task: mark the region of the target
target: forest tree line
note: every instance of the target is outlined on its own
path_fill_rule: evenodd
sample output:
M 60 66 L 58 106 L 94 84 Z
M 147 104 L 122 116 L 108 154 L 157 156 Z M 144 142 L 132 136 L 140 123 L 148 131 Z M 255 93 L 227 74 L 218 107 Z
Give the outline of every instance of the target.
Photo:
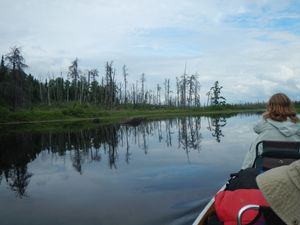
M 155 90 L 146 89 L 146 76 L 143 72 L 138 80 L 134 83 L 129 84 L 128 79 L 129 73 L 126 64 L 122 68 L 122 73 L 119 78 L 122 82 L 116 80 L 116 69 L 112 61 L 106 62 L 104 72 L 102 76 L 97 68 L 93 68 L 86 70 L 81 70 L 79 66 L 79 61 L 77 58 L 72 61 L 68 68 L 67 78 L 63 78 L 63 74 L 42 81 L 25 72 L 27 66 L 25 60 L 19 47 L 12 47 L 9 52 L 1 57 L 0 72 L 0 105 L 8 107 L 13 110 L 38 104 L 44 104 L 51 105 L 57 103 L 64 103 L 75 102 L 81 104 L 94 104 L 109 109 L 122 105 L 146 105 L 182 107 L 201 107 L 200 94 L 201 85 L 197 74 L 188 75 L 185 71 L 182 76 L 176 77 L 176 86 L 174 92 L 171 88 L 170 79 L 165 79 L 162 84 L 157 84 Z M 227 101 L 221 94 L 222 85 L 220 86 L 217 80 L 206 94 L 206 106 L 211 105 L 224 105 Z

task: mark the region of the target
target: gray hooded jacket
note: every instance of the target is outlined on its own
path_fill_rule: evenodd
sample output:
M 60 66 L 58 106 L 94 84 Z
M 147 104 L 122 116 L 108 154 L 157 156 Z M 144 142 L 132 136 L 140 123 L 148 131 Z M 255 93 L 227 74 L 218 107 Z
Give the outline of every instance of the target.
M 259 135 L 252 144 L 250 148 L 245 157 L 242 167 L 242 169 L 252 167 L 253 164 L 255 159 L 256 149 L 255 151 L 256 144 L 260 141 L 264 140 L 285 141 L 300 141 L 300 123 L 294 123 L 289 120 L 281 122 L 276 121 L 269 119 L 263 119 L 257 123 L 253 128 L 255 132 Z

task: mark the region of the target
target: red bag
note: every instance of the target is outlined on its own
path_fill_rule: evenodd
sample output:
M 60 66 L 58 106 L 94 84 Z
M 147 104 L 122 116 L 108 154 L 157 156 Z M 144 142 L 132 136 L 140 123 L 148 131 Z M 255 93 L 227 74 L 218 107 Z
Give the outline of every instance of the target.
M 215 199 L 215 205 L 216 213 L 219 219 L 224 222 L 224 225 L 236 225 L 237 216 L 240 209 L 246 205 L 253 204 L 263 206 L 269 206 L 269 205 L 263 196 L 260 190 L 256 189 L 237 189 L 239 190 L 231 191 L 226 190 L 220 192 L 216 194 Z M 249 210 L 244 213 L 242 220 L 243 224 L 247 224 L 251 222 L 257 216 L 258 212 L 254 210 Z

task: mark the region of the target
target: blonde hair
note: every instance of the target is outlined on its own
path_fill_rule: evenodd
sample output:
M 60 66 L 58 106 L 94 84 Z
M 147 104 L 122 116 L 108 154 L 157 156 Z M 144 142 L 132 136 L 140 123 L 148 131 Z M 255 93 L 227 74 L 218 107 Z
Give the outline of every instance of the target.
M 292 122 L 296 123 L 299 122 L 299 118 L 297 116 L 293 105 L 291 101 L 285 94 L 281 93 L 277 93 L 272 96 L 269 100 L 267 104 L 267 109 L 263 116 L 266 119 L 271 119 L 277 121 L 285 121 L 289 118 Z

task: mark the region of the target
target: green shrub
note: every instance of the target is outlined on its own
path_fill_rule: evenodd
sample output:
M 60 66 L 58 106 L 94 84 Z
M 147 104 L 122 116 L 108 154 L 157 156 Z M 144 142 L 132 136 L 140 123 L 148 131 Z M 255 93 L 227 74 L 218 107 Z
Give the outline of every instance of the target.
M 85 112 L 84 111 L 82 108 L 76 106 L 74 107 L 73 107 L 65 109 L 62 110 L 63 115 L 70 116 L 80 117 L 84 115 Z
M 9 117 L 10 113 L 9 109 L 4 107 L 0 106 L 0 121 L 5 122 Z

